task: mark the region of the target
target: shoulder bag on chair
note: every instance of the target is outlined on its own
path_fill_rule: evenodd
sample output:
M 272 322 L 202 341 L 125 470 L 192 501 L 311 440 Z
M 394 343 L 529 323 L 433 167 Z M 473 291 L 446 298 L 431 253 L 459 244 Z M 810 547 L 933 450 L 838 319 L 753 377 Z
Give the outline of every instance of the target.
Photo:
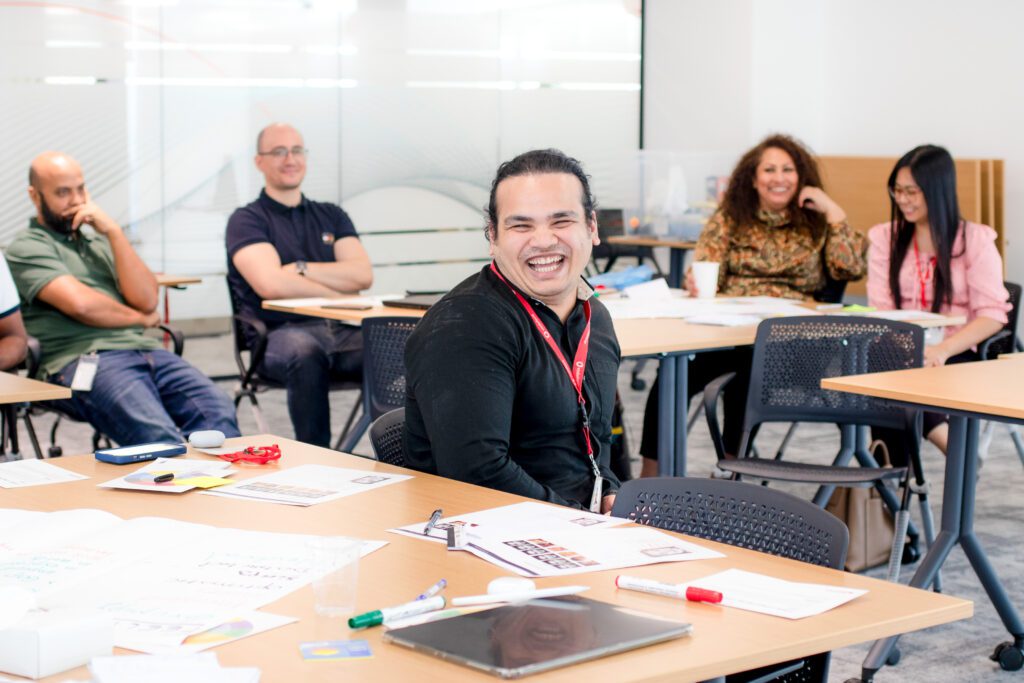
M 894 521 L 891 513 L 876 488 L 872 486 L 868 488 L 837 488 L 825 508 L 845 523 L 849 530 L 849 544 L 845 567 L 846 571 L 857 572 L 885 564 L 889 561 L 894 535 Z M 888 450 L 884 442 L 877 440 L 871 444 L 870 449 L 881 466 L 891 467 Z

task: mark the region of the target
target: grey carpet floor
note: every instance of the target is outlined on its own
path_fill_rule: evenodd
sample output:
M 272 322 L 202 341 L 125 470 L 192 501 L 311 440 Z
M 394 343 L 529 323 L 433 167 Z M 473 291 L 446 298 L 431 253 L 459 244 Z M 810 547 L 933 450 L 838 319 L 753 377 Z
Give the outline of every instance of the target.
M 884 668 L 876 677 L 875 681 L 1024 681 L 1024 672 L 1004 672 L 988 658 L 995 646 L 1009 637 L 961 551 L 955 549 L 946 563 L 942 575 L 944 592 L 975 601 L 975 614 L 972 619 L 909 634 L 901 639 L 902 660 L 897 666 Z M 1024 470 L 1004 425 L 998 425 L 979 478 L 976 528 L 981 542 L 991 558 L 1009 594 L 1020 609 L 1024 610 L 1024 552 L 1017 546 L 1023 507 L 1019 492 L 1024 485 Z M 838 430 L 829 426 L 801 425 L 789 448 L 791 457 L 812 462 L 829 463 L 838 448 Z M 235 372 L 229 337 L 190 338 L 186 344 L 185 357 L 211 376 Z M 629 372 L 633 364 L 626 361 L 620 374 L 620 390 L 626 405 L 627 440 L 634 455 L 639 442 L 646 393 L 631 390 Z M 689 475 L 706 476 L 712 471 L 715 459 L 705 425 L 699 420 L 689 439 Z M 270 433 L 292 437 L 283 391 L 270 391 L 259 398 Z M 868 644 L 834 651 L 830 680 L 840 682 L 858 676 Z M 57 439 L 66 453 L 91 452 L 91 429 L 82 424 L 61 424 Z M 939 516 L 944 457 L 928 443 L 924 452 L 926 474 L 932 485 L 933 511 Z M 332 397 L 332 419 L 337 435 L 354 402 L 356 392 L 341 392 Z M 784 426 L 765 428 L 757 441 L 763 452 L 773 452 L 785 432 Z M 257 424 L 250 409 L 244 403 L 238 414 L 243 434 L 257 434 Z M 49 445 L 50 416 L 42 416 L 35 421 L 44 449 Z M 653 379 L 657 364 L 649 362 L 641 376 L 649 383 Z M 22 452 L 27 456 L 31 453 L 27 438 L 21 426 Z M 366 454 L 372 452 L 365 437 L 354 451 Z M 811 489 L 804 487 L 789 487 L 793 492 L 810 498 Z M 906 583 L 916 565 L 904 569 L 901 580 Z M 230 394 L 235 384 L 226 381 L 220 385 Z M 881 578 L 884 568 L 869 573 Z M 634 472 L 639 470 L 639 460 L 634 462 Z

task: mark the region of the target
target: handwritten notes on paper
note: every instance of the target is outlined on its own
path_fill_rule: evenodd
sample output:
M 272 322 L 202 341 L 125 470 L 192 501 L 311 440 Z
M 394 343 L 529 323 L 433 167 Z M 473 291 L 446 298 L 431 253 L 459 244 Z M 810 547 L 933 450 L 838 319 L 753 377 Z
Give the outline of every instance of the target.
M 101 610 L 115 619 L 115 645 L 147 652 L 164 652 L 179 646 L 186 637 L 214 628 L 305 586 L 329 568 L 313 565 L 307 546 L 310 536 L 227 529 L 154 517 L 125 520 L 99 510 L 75 510 L 50 513 L 0 510 L 0 584 L 18 585 L 32 591 L 41 606 L 71 606 Z M 386 545 L 380 541 L 363 541 L 363 556 Z

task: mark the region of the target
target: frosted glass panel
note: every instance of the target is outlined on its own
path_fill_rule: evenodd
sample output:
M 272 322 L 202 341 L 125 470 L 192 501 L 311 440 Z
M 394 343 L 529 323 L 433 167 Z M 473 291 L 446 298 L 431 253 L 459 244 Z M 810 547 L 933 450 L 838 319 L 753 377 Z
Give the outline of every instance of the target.
M 618 0 L 374 0 L 98 0 L 54 5 L 0 6 L 0 125 L 10 133 L 7 162 L 0 167 L 0 244 L 8 243 L 34 213 L 25 191 L 29 160 L 45 149 L 66 150 L 81 161 L 93 198 L 126 227 L 146 261 L 154 270 L 202 276 L 205 283 L 174 295 L 176 318 L 226 315 L 224 228 L 231 211 L 255 198 L 263 183 L 252 162 L 257 131 L 271 121 L 289 121 L 302 131 L 310 152 L 304 192 L 311 198 L 341 203 L 351 214 L 376 265 L 375 291 L 446 288 L 479 267 L 488 252 L 482 234 L 482 210 L 497 163 L 529 148 L 556 146 L 584 161 L 601 204 L 621 206 L 631 198 L 639 126 L 640 20 L 637 2 Z

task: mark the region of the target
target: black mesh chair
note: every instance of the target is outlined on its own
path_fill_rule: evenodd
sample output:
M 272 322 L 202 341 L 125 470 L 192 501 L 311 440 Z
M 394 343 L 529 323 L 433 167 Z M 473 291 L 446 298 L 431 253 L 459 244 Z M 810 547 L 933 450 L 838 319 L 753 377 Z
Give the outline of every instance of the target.
M 42 452 L 32 418 L 41 414 L 49 413 L 56 416 L 50 431 L 50 445 L 47 453 L 49 457 L 60 457 L 63 453 L 62 447 L 57 444 L 57 432 L 62 421 L 66 419 L 73 422 L 83 422 L 80 418 L 63 410 L 54 403 L 45 401 L 28 404 L 19 409 L 37 459 L 43 459 Z M 26 358 L 27 376 L 33 379 L 40 379 L 40 371 L 43 349 L 38 339 L 30 335 L 27 340 L 27 354 Z M 175 355 L 182 356 L 185 342 L 184 334 L 180 330 L 161 324 L 157 326 L 172 343 L 172 349 Z M 99 431 L 95 430 L 92 437 L 92 446 L 94 451 L 102 447 L 112 446 L 110 439 Z M 16 435 L 16 429 L 11 428 L 11 434 Z
M 376 419 L 369 428 L 369 435 L 376 459 L 387 464 L 405 467 L 403 439 L 405 420 L 405 408 L 400 408 L 388 412 Z
M 1000 355 L 1024 351 L 1020 340 L 1017 335 L 1017 327 L 1022 289 L 1020 284 L 1009 282 L 1003 282 L 1009 294 L 1008 302 L 1012 305 L 1008 315 L 1008 321 L 1004 328 L 977 346 L 980 359 L 985 360 L 995 359 Z M 993 437 L 996 424 L 1003 424 L 1008 430 L 1020 460 L 1024 465 L 1024 443 L 1017 425 L 987 421 L 980 437 L 979 454 L 986 453 Z
M 259 431 L 265 433 L 272 433 L 264 416 L 258 400 L 257 395 L 271 389 L 286 389 L 284 384 L 268 377 L 261 373 L 263 359 L 266 351 L 268 336 L 268 329 L 265 323 L 257 317 L 241 311 L 235 296 L 228 284 L 232 308 L 233 355 L 238 369 L 238 385 L 235 390 L 233 399 L 236 413 L 242 400 L 248 400 Z M 357 398 L 338 439 L 339 444 L 348 436 L 361 406 L 361 400 Z M 331 380 L 329 391 L 348 391 L 361 390 L 362 386 L 359 381 L 339 380 Z
M 727 460 L 715 409 L 720 392 L 733 375 L 726 375 L 709 383 L 705 390 L 705 412 L 721 468 L 737 477 L 819 484 L 814 503 L 824 508 L 836 486 L 875 486 L 896 518 L 897 526 L 889 570 L 894 580 L 904 554 L 903 543 L 907 534 L 912 542 L 906 559 L 915 559 L 918 530 L 910 524 L 908 508 L 911 487 L 919 497 L 926 539 L 930 546 L 933 536 L 933 525 L 919 453 L 919 413 L 892 406 L 879 399 L 821 389 L 820 382 L 825 378 L 920 367 L 923 353 L 923 328 L 913 324 L 866 317 L 812 316 L 768 319 L 759 325 L 755 342 L 751 379 L 738 458 Z M 769 422 L 810 422 L 838 424 L 841 435 L 841 449 L 830 466 L 751 457 L 752 445 L 760 425 Z M 869 426 L 903 430 L 909 467 L 880 468 L 867 450 Z M 886 481 L 900 480 L 904 483 L 902 500 L 898 500 Z M 861 467 L 846 466 L 855 457 Z
M 406 385 L 404 355 L 406 342 L 419 321 L 419 317 L 405 316 L 383 316 L 365 318 L 362 323 L 363 347 L 364 358 L 363 365 L 362 414 L 346 439 L 338 444 L 337 449 L 346 452 L 351 452 L 373 420 L 388 412 L 404 406 Z
M 618 493 L 611 514 L 637 523 L 840 570 L 845 562 L 849 535 L 842 521 L 811 503 L 781 491 L 728 480 L 685 478 L 644 478 L 625 483 Z M 821 653 L 798 660 L 728 676 L 729 682 L 778 680 L 784 683 L 827 682 L 830 653 Z

